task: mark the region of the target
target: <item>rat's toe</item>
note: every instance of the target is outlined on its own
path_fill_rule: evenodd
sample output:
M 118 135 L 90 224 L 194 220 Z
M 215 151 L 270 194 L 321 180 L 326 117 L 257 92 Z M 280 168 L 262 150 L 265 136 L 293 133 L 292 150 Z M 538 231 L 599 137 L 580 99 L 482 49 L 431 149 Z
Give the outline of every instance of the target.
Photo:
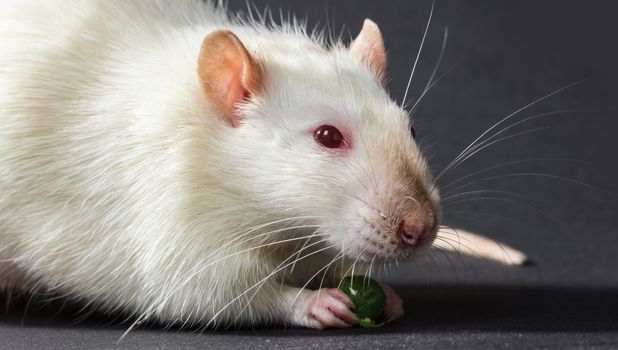
M 353 305 L 345 294 L 336 289 L 321 289 L 308 294 L 304 303 L 303 314 L 304 326 L 311 328 L 316 328 L 320 329 L 327 328 L 344 328 L 351 327 L 357 323 L 357 317 L 349 308 Z
M 383 314 L 380 318 L 385 322 L 390 322 L 404 315 L 403 303 L 402 299 L 398 295 L 391 287 L 386 285 L 381 285 L 384 291 L 386 296 L 386 303 L 385 308 Z

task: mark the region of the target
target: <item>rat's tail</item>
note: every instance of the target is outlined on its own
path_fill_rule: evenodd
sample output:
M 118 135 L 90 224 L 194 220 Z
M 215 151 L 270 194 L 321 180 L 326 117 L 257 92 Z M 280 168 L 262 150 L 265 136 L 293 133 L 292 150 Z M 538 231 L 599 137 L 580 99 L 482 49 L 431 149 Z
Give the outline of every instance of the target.
M 506 265 L 517 266 L 528 265 L 530 261 L 525 254 L 504 244 L 492 240 L 488 238 L 459 229 L 455 229 L 446 227 L 441 227 L 433 244 L 436 248 L 444 250 L 491 260 Z

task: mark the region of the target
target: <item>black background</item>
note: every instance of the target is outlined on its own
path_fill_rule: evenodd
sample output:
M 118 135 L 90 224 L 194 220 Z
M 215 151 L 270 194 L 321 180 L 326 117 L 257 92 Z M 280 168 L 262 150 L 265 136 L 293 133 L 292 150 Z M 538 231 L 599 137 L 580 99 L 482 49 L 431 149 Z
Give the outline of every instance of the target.
M 617 206 L 618 151 L 617 23 L 617 6 L 611 1 L 477 1 L 440 0 L 435 2 L 435 11 L 409 95 L 410 104 L 420 95 L 438 57 L 445 27 L 450 33 L 439 74 L 455 66 L 425 97 L 414 114 L 417 133 L 437 174 L 465 147 L 498 120 L 537 99 L 580 79 L 588 79 L 539 103 L 513 117 L 512 123 L 543 112 L 576 109 L 597 110 L 593 112 L 560 113 L 525 122 L 502 136 L 543 128 L 490 146 L 439 179 L 442 186 L 461 177 L 506 162 L 521 161 L 468 178 L 484 181 L 458 191 L 491 190 L 508 192 L 479 193 L 445 201 L 445 223 L 477 231 L 510 244 L 526 252 L 536 264 L 525 268 L 508 268 L 473 259 L 435 254 L 416 263 L 403 266 L 382 279 L 390 281 L 406 300 L 406 318 L 376 331 L 352 330 L 318 332 L 307 330 L 267 330 L 226 332 L 198 335 L 187 332 L 167 332 L 154 328 L 141 329 L 128 336 L 123 346 L 152 348 L 204 346 L 270 348 L 275 346 L 302 347 L 405 347 L 484 346 L 518 348 L 527 343 L 539 347 L 609 346 L 618 344 L 618 272 Z M 371 18 L 380 25 L 389 55 L 390 92 L 400 102 L 431 9 L 431 1 L 390 0 L 386 1 L 362 0 L 337 1 L 275 0 L 254 2 L 258 8 L 271 7 L 278 18 L 279 8 L 307 18 L 310 25 L 330 26 L 347 41 L 359 32 L 363 18 Z M 90 343 L 89 347 L 108 347 L 122 334 L 123 326 L 104 326 L 96 319 L 72 325 L 73 312 L 63 312 L 52 318 L 54 310 L 31 308 L 24 314 L 24 300 L 13 303 L 5 317 L 0 318 L 0 338 L 7 340 L 10 347 L 44 347 L 53 345 Z M 230 0 L 230 8 L 245 9 L 245 0 Z M 546 174 L 542 175 L 501 175 L 508 174 Z

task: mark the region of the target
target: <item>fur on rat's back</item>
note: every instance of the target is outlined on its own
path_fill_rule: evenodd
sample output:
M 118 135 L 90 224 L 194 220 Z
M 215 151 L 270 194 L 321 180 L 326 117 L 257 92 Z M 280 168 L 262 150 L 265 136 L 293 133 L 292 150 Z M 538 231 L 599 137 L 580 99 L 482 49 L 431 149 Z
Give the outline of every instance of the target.
M 229 240 L 230 231 L 246 227 L 246 223 L 226 222 L 226 193 L 206 193 L 200 188 L 218 188 L 209 184 L 228 180 L 219 178 L 192 179 L 191 160 L 186 158 L 199 150 L 204 163 L 217 167 L 207 143 L 191 144 L 192 134 L 209 135 L 208 131 L 201 129 L 214 127 L 202 113 L 208 107 L 195 104 L 200 93 L 194 66 L 203 36 L 217 25 L 230 23 L 211 6 L 201 6 L 198 1 L 123 1 L 121 5 L 110 1 L 11 1 L 0 3 L 0 198 L 0 257 L 12 260 L 12 269 L 23 270 L 31 277 L 32 285 L 96 301 L 110 308 L 130 306 L 130 310 L 142 311 L 153 302 L 169 298 L 157 311 L 163 318 L 174 319 L 180 314 L 196 319 L 210 314 L 221 306 L 222 293 L 237 294 L 263 274 L 259 270 L 270 271 L 269 259 L 254 257 L 262 251 L 250 251 L 235 257 L 232 263 L 216 264 L 198 274 L 182 289 L 174 289 L 189 274 L 207 263 L 203 258 Z M 168 310 L 169 305 L 192 305 L 196 310 Z M 193 201 L 199 201 L 201 213 L 194 213 Z M 222 250 L 211 259 L 229 254 L 230 250 Z M 247 209 L 246 218 L 251 221 L 251 211 Z M 3 277 L 0 283 L 12 284 Z M 160 109 L 174 109 L 165 114 Z M 268 305 L 269 300 L 257 301 Z

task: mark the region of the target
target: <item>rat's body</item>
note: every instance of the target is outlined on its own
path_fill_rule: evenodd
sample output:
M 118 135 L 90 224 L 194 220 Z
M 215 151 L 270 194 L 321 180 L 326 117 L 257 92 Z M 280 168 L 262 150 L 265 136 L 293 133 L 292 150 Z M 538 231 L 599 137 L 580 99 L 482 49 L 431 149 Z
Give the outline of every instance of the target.
M 271 30 L 260 24 L 232 22 L 219 10 L 198 0 L 168 1 L 14 1 L 0 3 L 0 274 L 0 287 L 27 289 L 40 288 L 83 300 L 109 310 L 120 310 L 167 323 L 282 324 L 313 327 L 341 327 L 355 323 L 346 298 L 332 289 L 319 294 L 302 288 L 314 275 L 313 286 L 323 284 L 334 286 L 355 259 L 365 261 L 404 258 L 429 245 L 437 229 L 439 217 L 438 198 L 424 161 L 410 136 L 407 116 L 389 99 L 380 82 L 384 61 L 366 36 L 360 35 L 356 47 L 327 49 L 294 26 Z M 326 123 L 339 127 L 350 144 L 330 153 L 304 132 Z M 375 243 L 360 245 L 352 233 L 371 236 L 378 231 Z M 401 312 L 392 292 L 388 319 Z M 222 47 L 233 55 L 215 62 Z M 335 257 L 339 259 L 327 269 L 323 268 Z M 345 258 L 336 255 L 345 248 Z

